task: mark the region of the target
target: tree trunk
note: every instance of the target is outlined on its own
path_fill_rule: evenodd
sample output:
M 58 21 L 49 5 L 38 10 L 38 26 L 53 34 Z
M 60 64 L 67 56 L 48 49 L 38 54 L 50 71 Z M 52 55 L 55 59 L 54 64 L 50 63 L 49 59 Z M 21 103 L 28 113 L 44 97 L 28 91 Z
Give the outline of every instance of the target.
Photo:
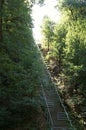
M 0 0 L 0 42 L 3 42 L 3 37 L 2 24 L 2 12 L 4 0 Z
M 48 40 L 48 53 L 50 48 L 49 47 L 49 37 Z

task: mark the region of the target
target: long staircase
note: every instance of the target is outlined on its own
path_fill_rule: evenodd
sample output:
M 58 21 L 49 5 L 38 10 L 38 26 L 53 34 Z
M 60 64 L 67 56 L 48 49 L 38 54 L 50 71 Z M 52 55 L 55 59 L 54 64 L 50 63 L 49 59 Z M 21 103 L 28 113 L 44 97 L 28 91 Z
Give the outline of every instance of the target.
M 43 56 L 41 55 L 41 59 L 43 62 L 45 69 L 46 72 L 49 78 L 50 82 L 52 82 L 53 85 L 45 87 L 42 83 L 40 89 L 40 93 L 41 93 L 43 97 L 41 98 L 44 100 L 46 107 L 47 112 L 46 115 L 47 121 L 49 122 L 50 128 L 49 130 L 75 130 L 75 129 L 72 124 L 67 112 L 61 98 L 60 97 L 60 96 L 57 89 L 56 85 L 54 83 L 48 70 L 45 63 L 44 62 Z M 38 46 L 37 45 L 38 50 L 40 53 L 41 54 L 41 53 Z

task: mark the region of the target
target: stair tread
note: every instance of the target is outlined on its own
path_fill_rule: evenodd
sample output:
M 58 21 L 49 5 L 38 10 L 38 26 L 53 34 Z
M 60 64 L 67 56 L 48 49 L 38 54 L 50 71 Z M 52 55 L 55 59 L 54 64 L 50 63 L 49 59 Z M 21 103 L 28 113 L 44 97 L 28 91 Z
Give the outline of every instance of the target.
M 57 115 L 57 119 L 59 120 L 63 120 L 67 119 L 67 117 L 65 113 L 66 112 L 58 112 Z

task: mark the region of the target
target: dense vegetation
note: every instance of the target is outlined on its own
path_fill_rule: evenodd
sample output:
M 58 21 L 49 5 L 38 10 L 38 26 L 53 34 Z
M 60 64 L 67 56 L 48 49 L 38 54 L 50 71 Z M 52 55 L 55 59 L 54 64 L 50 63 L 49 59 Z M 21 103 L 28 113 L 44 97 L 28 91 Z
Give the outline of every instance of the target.
M 27 130 L 25 129 L 32 130 L 46 130 L 46 122 L 42 129 L 43 124 L 40 124 L 44 121 L 41 108 L 40 106 L 42 105 L 39 99 L 39 92 L 38 90 L 41 84 L 41 83 L 46 86 L 50 86 L 51 84 L 50 80 L 44 69 L 44 66 L 41 59 L 33 38 L 32 31 L 33 26 L 32 21 L 31 15 L 32 11 L 31 8 L 35 1 L 36 0 L 30 0 L 28 3 L 28 0 L 0 0 L 0 129 L 3 130 Z M 74 118 L 75 123 L 77 128 L 77 130 L 81 130 L 85 128 L 86 122 L 86 111 L 85 113 L 86 105 L 86 92 L 85 88 L 86 84 L 86 37 L 85 39 L 86 31 L 86 4 L 85 0 L 60 0 L 58 5 L 62 13 L 62 21 L 58 24 L 53 23 L 48 17 L 44 17 L 43 32 L 45 38 L 44 40 L 46 47 L 43 49 L 44 55 L 48 63 L 50 71 L 51 71 L 53 76 L 55 77 L 59 87 L 58 87 L 60 91 L 65 103 L 72 112 L 71 113 Z M 40 3 L 43 3 L 43 0 L 39 0 Z M 80 124 L 79 128 L 77 124 Z
M 0 129 L 6 130 L 9 129 L 9 130 L 18 129 L 18 130 L 25 129 L 31 130 L 35 129 L 39 130 L 41 126 L 42 120 L 41 122 L 42 118 L 39 122 L 39 116 L 38 118 L 39 114 L 41 119 L 41 111 L 40 109 L 38 87 L 40 87 L 41 81 L 41 77 L 40 72 L 42 75 L 42 65 L 40 57 L 32 35 L 32 29 L 33 25 L 32 22 L 31 13 L 32 1 L 28 2 L 27 0 L 0 0 Z
M 58 87 L 65 103 L 67 107 L 70 111 L 70 115 L 72 115 L 73 121 L 77 128 L 77 130 L 84 130 L 86 126 L 86 79 L 86 1 L 84 0 L 59 0 L 58 6 L 62 14 L 62 17 L 60 22 L 56 24 L 51 21 L 48 17 L 45 17 L 43 21 L 42 30 L 44 37 L 43 41 L 44 43 L 42 50 L 46 60 L 47 60 L 48 65 L 53 77 L 57 81 Z

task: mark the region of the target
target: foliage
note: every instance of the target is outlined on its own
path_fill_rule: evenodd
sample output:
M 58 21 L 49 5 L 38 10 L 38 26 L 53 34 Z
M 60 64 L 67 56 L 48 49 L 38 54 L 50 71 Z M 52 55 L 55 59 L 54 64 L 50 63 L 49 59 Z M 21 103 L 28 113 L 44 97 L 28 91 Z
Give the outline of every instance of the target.
M 38 99 L 38 88 L 40 85 L 39 76 L 41 71 L 42 71 L 41 67 L 41 63 L 39 63 L 39 60 L 40 56 L 35 45 L 34 40 L 32 34 L 32 27 L 33 27 L 31 15 L 31 11 L 30 2 L 23 0 L 13 0 L 15 1 L 9 0 L 4 0 L 0 5 L 1 7 L 2 5 L 1 15 L 1 19 L 0 28 L 1 28 L 0 32 L 3 36 L 3 39 L 1 36 L 0 43 L 0 50 L 1 48 L 0 55 L 0 129 L 11 129 L 24 128 L 26 127 L 31 130 L 32 129 L 38 129 L 36 118 L 39 112 L 38 111 L 40 105 Z
M 54 22 L 52 22 L 48 16 L 45 16 L 43 20 L 42 31 L 43 35 L 44 34 L 47 45 L 47 46 L 48 52 L 50 48 L 50 44 L 52 40 L 53 32 L 54 26 Z
M 75 119 L 76 117 L 77 119 L 76 123 L 80 124 L 81 127 L 79 129 L 77 124 L 77 129 L 80 130 L 85 128 L 86 118 L 85 120 L 86 114 L 85 115 L 86 104 L 86 99 L 85 101 L 86 95 L 85 87 L 86 85 L 86 37 L 85 39 L 86 33 L 86 15 L 85 17 L 86 9 L 86 1 L 84 0 L 59 0 L 58 6 L 62 13 L 62 21 L 54 26 L 52 33 L 51 48 L 46 57 L 49 57 L 45 59 L 47 59 L 49 68 L 54 76 L 57 76 L 58 85 L 60 85 L 63 87 L 59 87 L 65 102 L 70 109 Z M 46 32 L 49 32 L 49 28 L 46 28 Z M 45 32 L 44 37 L 46 37 L 47 36 Z M 49 59 L 51 61 L 52 59 L 52 64 L 50 61 L 49 63 Z

